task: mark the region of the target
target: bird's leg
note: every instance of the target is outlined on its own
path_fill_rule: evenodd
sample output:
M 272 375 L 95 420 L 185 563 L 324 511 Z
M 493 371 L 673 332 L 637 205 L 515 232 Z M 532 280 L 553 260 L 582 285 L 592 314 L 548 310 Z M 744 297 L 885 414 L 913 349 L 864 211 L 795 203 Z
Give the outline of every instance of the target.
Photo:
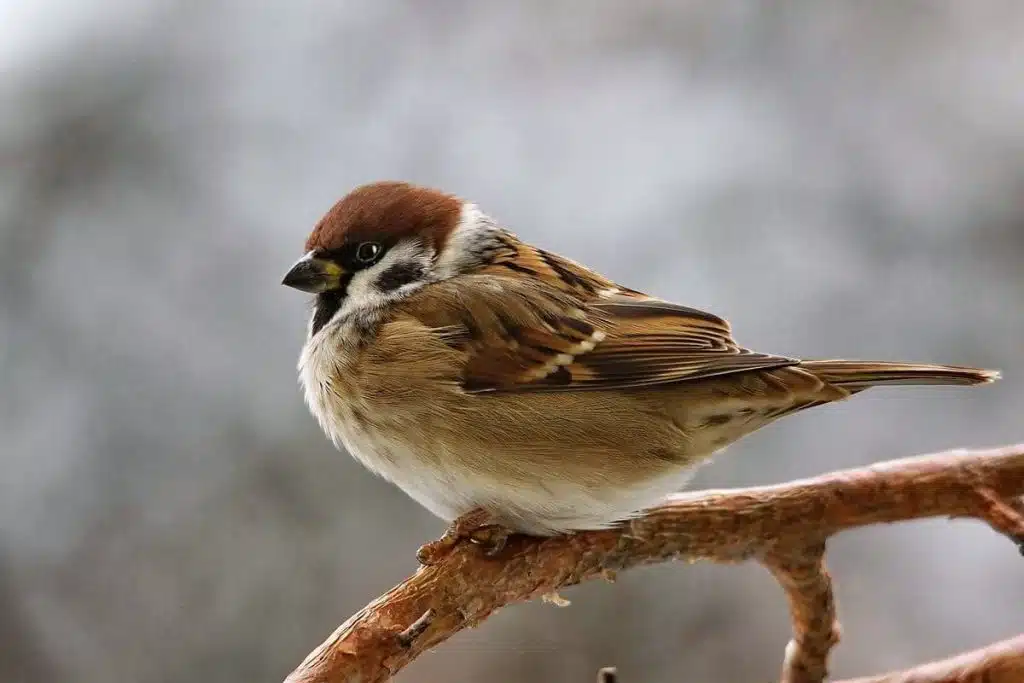
M 439 539 L 422 545 L 417 552 L 417 558 L 422 565 L 434 565 L 451 552 L 460 541 L 467 539 L 483 548 L 486 555 L 491 556 L 498 554 L 505 546 L 512 531 L 498 523 L 492 514 L 481 508 L 476 508 L 454 520 Z

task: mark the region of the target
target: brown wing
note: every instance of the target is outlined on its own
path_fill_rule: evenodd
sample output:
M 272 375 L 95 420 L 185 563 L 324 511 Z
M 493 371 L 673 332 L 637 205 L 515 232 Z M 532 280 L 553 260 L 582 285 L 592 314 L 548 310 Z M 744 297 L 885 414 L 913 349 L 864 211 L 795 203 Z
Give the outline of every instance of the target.
M 798 360 L 752 352 L 738 347 L 731 338 L 728 324 L 717 316 L 629 291 L 618 294 L 582 292 L 546 277 L 528 279 L 495 273 L 463 276 L 422 289 L 400 305 L 406 314 L 417 318 L 447 344 L 462 353 L 461 386 L 468 392 L 568 391 L 653 386 L 734 373 L 798 364 Z
M 606 338 L 589 353 L 577 356 L 572 366 L 589 388 L 645 386 L 678 382 L 759 369 L 775 368 L 799 364 L 800 360 L 755 352 L 738 346 L 731 337 L 728 323 L 715 315 L 684 306 L 631 293 L 626 295 L 617 295 L 591 304 L 590 308 L 606 322 Z

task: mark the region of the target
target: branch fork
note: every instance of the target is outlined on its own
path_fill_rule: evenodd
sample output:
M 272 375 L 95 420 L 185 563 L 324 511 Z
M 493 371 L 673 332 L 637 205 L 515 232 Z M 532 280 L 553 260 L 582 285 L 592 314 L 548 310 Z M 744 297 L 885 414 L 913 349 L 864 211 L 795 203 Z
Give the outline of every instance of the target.
M 673 559 L 706 560 L 723 563 L 757 560 L 771 572 L 787 595 L 794 635 L 785 650 L 780 683 L 822 683 L 827 677 L 829 654 L 841 636 L 832 584 L 824 562 L 827 538 L 845 530 L 871 525 L 937 517 L 979 519 L 1024 549 L 1024 444 L 988 450 L 956 451 L 897 460 L 774 486 L 680 494 L 619 527 L 550 538 L 510 537 L 501 552 L 491 557 L 471 542 L 456 543 L 440 558 L 353 615 L 288 676 L 285 683 L 383 682 L 419 655 L 506 605 L 557 594 L 560 589 L 596 578 L 612 580 L 617 571 Z M 1024 635 L 944 661 L 848 683 L 1019 683 L 1024 680 Z M 615 680 L 615 673 L 602 669 L 601 680 Z

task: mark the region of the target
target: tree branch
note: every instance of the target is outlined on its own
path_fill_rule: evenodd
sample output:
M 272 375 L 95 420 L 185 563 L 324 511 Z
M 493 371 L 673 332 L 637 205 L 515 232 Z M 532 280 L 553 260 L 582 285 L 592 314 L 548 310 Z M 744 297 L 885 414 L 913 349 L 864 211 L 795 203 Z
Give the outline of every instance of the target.
M 839 637 L 831 585 L 823 560 L 826 538 L 842 531 L 868 525 L 934 517 L 970 517 L 980 519 L 1019 544 L 1024 540 L 1024 517 L 1017 497 L 1024 496 L 1024 444 L 985 451 L 958 451 L 898 460 L 775 486 L 681 494 L 617 528 L 550 538 L 512 537 L 499 557 L 487 557 L 473 544 L 461 543 L 435 565 L 420 568 L 415 574 L 349 618 L 288 677 L 286 683 L 378 682 L 387 680 L 423 652 L 465 628 L 474 626 L 503 606 L 551 594 L 557 590 L 624 569 L 673 559 L 706 560 L 727 563 L 755 559 L 766 565 L 787 592 L 795 635 L 787 648 L 781 680 L 785 683 L 820 683 L 827 674 L 827 656 Z M 972 678 L 896 678 L 891 681 L 968 681 Z M 860 683 L 890 681 L 884 678 L 864 679 Z
M 827 659 L 832 647 L 839 641 L 840 632 L 831 580 L 824 563 L 825 545 L 823 540 L 806 545 L 795 545 L 785 550 L 774 548 L 760 559 L 784 589 L 790 608 L 791 618 L 794 625 L 794 637 L 786 647 L 781 678 L 781 683 L 805 683 L 824 680 L 827 673 Z
M 842 681 L 837 683 L 1019 683 L 1024 680 L 1024 635 L 1023 635 L 940 661 L 927 664 L 904 671 Z

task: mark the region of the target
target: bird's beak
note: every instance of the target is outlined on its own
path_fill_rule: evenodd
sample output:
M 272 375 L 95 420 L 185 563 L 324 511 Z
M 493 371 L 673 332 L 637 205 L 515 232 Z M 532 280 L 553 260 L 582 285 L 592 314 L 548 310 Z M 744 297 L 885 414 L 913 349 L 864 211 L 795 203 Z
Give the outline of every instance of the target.
M 341 287 L 341 281 L 346 272 L 343 268 L 333 261 L 314 257 L 312 254 L 307 254 L 293 265 L 284 278 L 281 284 L 308 293 L 320 293 Z

